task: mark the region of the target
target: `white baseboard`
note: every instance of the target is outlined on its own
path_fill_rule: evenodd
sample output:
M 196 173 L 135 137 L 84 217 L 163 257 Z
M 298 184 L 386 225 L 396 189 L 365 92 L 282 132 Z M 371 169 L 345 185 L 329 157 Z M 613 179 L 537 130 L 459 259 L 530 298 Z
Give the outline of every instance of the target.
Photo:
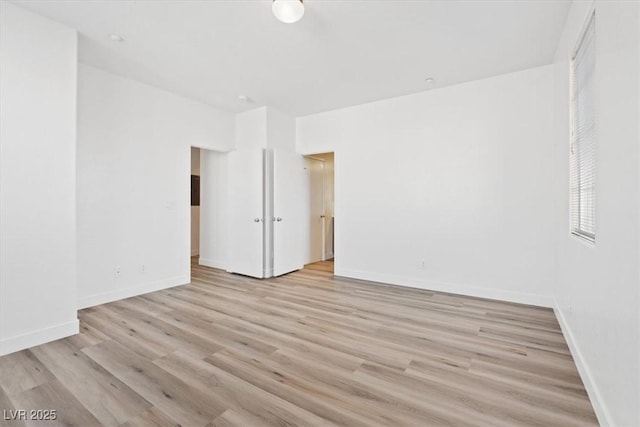
M 541 295 L 504 290 L 492 288 L 487 288 L 436 281 L 417 278 L 392 275 L 382 273 L 368 272 L 346 269 L 335 268 L 335 275 L 344 277 L 383 283 L 449 293 L 517 303 L 550 308 L 554 308 L 554 302 L 553 298 Z
M 8 354 L 28 348 L 77 334 L 79 331 L 79 322 L 77 319 L 58 325 L 48 327 L 24 334 L 1 340 L 0 341 L 0 356 Z
M 226 270 L 226 266 L 224 262 L 220 260 L 213 260 L 200 257 L 197 264 L 202 265 L 208 267 L 219 269 Z
M 365 272 L 348 269 L 336 269 L 335 275 L 344 277 L 410 287 L 470 296 L 552 308 L 553 309 L 587 392 L 599 422 L 601 426 L 614 426 L 612 418 L 605 404 L 600 391 L 583 357 L 578 345 L 562 311 L 554 298 L 540 295 L 495 289 L 491 289 L 406 277 L 376 273 Z
M 81 309 L 131 297 L 172 287 L 188 284 L 190 281 L 190 276 L 178 276 L 157 281 L 140 284 L 117 290 L 81 298 L 78 301 L 78 309 Z
M 599 422 L 601 426 L 614 426 L 612 417 L 605 404 L 600 391 L 587 364 L 586 363 L 570 327 L 557 301 L 554 301 L 554 312 L 561 328 L 564 337 L 567 343 L 575 363 Z

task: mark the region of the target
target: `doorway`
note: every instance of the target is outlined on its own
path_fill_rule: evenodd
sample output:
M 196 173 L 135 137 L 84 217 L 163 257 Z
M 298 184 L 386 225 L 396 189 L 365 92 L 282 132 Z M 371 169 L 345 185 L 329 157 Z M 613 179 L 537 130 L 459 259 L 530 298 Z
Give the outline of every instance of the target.
M 227 224 L 226 219 L 228 206 L 227 201 L 227 153 L 201 148 L 191 147 L 190 183 L 191 199 L 191 210 L 189 254 L 192 267 L 199 265 L 219 269 L 225 269 L 227 264 L 226 254 L 227 250 Z
M 302 235 L 305 225 L 303 213 L 303 156 L 284 150 L 243 149 L 224 152 L 192 148 L 192 175 L 199 173 L 199 190 L 199 206 L 191 207 L 191 265 L 200 265 L 257 278 L 277 276 L 303 268 L 304 256 Z
M 191 230 L 190 235 L 190 255 L 192 260 L 200 255 L 200 160 L 201 152 L 200 148 L 195 147 L 191 147 L 191 165 L 190 194 L 191 208 L 190 216 L 191 220 L 190 225 Z
M 308 192 L 309 196 L 308 205 L 308 225 L 307 229 L 308 237 L 307 260 L 306 264 L 310 264 L 322 262 L 332 263 L 335 256 L 334 236 L 335 216 L 334 202 L 335 198 L 334 161 L 334 152 L 309 155 L 305 157 L 305 166 Z

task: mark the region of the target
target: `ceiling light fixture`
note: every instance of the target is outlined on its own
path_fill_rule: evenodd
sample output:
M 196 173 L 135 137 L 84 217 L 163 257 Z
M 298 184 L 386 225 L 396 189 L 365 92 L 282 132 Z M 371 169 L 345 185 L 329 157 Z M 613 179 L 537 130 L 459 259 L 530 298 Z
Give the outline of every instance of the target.
M 125 38 L 117 34 L 110 34 L 109 38 L 110 38 L 111 41 L 116 42 L 123 42 Z
M 280 21 L 284 23 L 292 23 L 296 22 L 301 19 L 304 14 L 305 9 L 304 8 L 303 0 L 273 0 L 272 6 L 272 10 L 276 18 Z
M 435 82 L 434 78 L 428 77 L 430 78 L 426 78 L 425 81 L 426 84 L 431 85 Z

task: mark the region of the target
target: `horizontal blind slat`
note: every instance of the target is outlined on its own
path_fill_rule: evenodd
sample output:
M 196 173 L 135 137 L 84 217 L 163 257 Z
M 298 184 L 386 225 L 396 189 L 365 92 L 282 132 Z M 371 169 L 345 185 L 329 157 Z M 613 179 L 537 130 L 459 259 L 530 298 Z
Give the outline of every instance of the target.
M 591 240 L 595 240 L 596 166 L 596 157 L 595 88 L 595 15 L 591 15 L 589 22 L 571 62 L 571 108 L 570 185 L 570 208 L 571 232 Z

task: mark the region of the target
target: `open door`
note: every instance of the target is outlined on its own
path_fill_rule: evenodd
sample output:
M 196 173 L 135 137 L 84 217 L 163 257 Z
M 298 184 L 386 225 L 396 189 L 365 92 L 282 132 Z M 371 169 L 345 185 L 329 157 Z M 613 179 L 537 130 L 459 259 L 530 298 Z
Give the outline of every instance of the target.
M 304 160 L 302 156 L 294 152 L 275 149 L 273 155 L 273 275 L 278 276 L 303 268 L 304 258 L 303 238 L 305 231 L 303 190 L 304 176 Z
M 258 278 L 264 278 L 263 246 L 264 242 L 263 178 L 263 150 L 255 149 L 253 150 L 239 150 L 228 153 L 228 201 L 229 205 L 228 220 L 229 227 L 228 232 L 228 271 Z

